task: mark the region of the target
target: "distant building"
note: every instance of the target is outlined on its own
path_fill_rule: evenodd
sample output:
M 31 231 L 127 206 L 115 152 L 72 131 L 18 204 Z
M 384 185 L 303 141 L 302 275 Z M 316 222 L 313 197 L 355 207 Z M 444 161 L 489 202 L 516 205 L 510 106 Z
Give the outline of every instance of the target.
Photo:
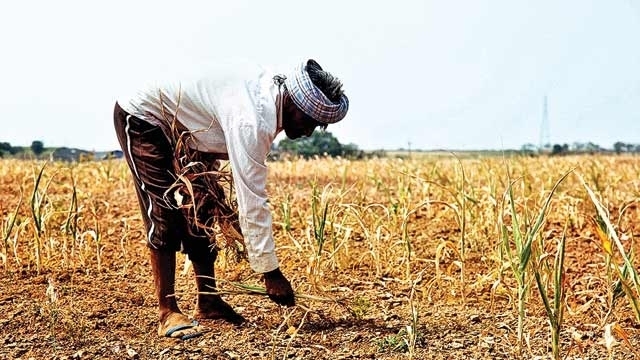
M 50 158 L 53 161 L 80 162 L 79 161 L 94 160 L 94 153 L 85 150 L 63 147 L 59 147 L 61 148 L 57 148 L 51 153 Z
M 99 160 L 118 159 L 123 158 L 124 154 L 121 150 L 112 150 L 114 151 L 95 152 L 94 157 L 95 160 Z
M 119 150 L 96 152 L 88 151 L 80 149 L 70 148 L 65 147 L 61 147 L 56 149 L 51 153 L 50 157 L 51 161 L 60 161 L 71 162 L 90 161 L 99 160 L 116 159 L 123 158 L 123 152 Z

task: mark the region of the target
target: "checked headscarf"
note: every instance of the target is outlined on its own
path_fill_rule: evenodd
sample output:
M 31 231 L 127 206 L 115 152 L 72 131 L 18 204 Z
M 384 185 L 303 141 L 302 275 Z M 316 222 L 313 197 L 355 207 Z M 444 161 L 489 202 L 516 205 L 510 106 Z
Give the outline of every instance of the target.
M 338 102 L 334 103 L 326 97 L 324 93 L 313 84 L 306 69 L 306 62 L 303 62 L 294 69 L 293 73 L 288 76 L 284 79 L 284 83 L 294 103 L 306 114 L 317 121 L 326 124 L 333 124 L 343 119 L 346 115 L 348 110 L 349 104 L 348 98 L 343 94 Z

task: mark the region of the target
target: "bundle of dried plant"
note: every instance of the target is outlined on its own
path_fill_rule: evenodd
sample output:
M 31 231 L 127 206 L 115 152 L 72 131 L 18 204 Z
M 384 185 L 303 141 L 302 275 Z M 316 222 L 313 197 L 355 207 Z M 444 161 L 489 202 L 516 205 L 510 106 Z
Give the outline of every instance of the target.
M 171 126 L 163 129 L 174 149 L 173 171 L 177 175 L 174 184 L 168 188 L 164 195 L 165 202 L 170 206 L 182 209 L 189 224 L 188 228 L 191 234 L 200 234 L 204 232 L 209 239 L 212 248 L 224 252 L 226 259 L 240 261 L 246 258 L 246 251 L 238 217 L 237 204 L 235 197 L 231 169 L 228 163 L 222 165 L 223 160 L 219 154 L 206 153 L 196 150 L 196 140 L 193 135 L 196 131 L 189 131 L 179 120 L 179 112 L 180 98 L 177 98 L 176 109 L 171 116 L 160 93 L 163 115 L 167 123 Z M 206 131 L 210 129 L 197 130 Z

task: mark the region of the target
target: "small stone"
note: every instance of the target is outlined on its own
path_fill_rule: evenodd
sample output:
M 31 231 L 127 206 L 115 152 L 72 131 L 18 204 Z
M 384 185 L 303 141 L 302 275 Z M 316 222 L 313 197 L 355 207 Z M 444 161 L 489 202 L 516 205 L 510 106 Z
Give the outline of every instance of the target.
M 133 359 L 137 359 L 139 358 L 139 354 L 133 349 L 131 348 L 127 348 L 127 350 L 126 350 L 128 358 Z
M 481 338 L 478 344 L 479 347 L 487 349 L 491 349 L 494 347 L 495 341 L 494 337 L 488 336 L 486 337 Z
M 230 351 L 225 351 L 224 354 L 230 359 L 240 359 L 240 356 L 237 354 Z

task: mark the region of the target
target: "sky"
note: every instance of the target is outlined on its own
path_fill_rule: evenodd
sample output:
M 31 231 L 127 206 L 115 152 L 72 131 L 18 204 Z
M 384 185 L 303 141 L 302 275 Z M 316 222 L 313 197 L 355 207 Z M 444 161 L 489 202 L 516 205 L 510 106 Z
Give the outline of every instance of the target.
M 350 102 L 350 112 L 344 120 L 327 128 L 342 143 L 353 143 L 362 149 L 519 149 L 524 143 L 540 144 L 545 95 L 548 103 L 548 140 L 553 143 L 593 142 L 607 148 L 617 141 L 640 144 L 640 0 L 479 0 L 313 1 L 186 0 L 180 1 L 114 0 L 107 2 L 57 0 L 5 1 L 0 6 L 0 140 L 16 146 L 28 146 L 36 139 L 48 147 L 65 146 L 101 151 L 119 148 L 113 128 L 113 104 L 120 95 L 148 79 L 164 78 L 178 69 L 208 62 L 242 59 L 269 66 L 289 67 L 311 57 L 342 81 Z

